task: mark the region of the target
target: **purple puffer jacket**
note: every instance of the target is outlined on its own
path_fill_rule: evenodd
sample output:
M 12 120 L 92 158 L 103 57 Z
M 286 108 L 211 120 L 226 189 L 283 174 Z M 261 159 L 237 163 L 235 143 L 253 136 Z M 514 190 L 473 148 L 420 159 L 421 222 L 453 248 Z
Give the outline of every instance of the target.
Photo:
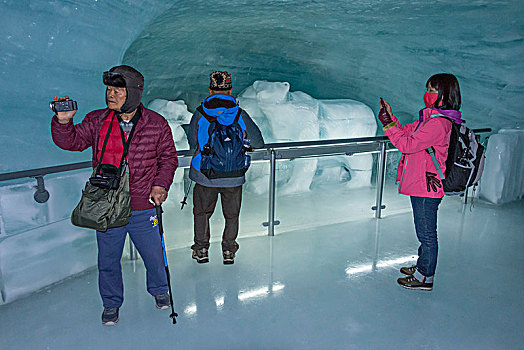
M 127 157 L 129 166 L 131 204 L 131 210 L 142 210 L 154 208 L 148 201 L 153 185 L 162 186 L 168 191 L 178 164 L 177 155 L 171 130 L 166 120 L 159 114 L 146 108 L 141 103 L 140 107 L 142 114 L 136 127 L 129 148 L 129 152 Z M 93 111 L 87 114 L 81 123 L 74 125 L 72 120 L 66 124 L 59 124 L 57 117 L 52 118 L 51 126 L 52 138 L 56 145 L 63 149 L 73 151 L 81 151 L 93 146 L 93 169 L 97 164 L 97 157 L 96 153 L 100 130 L 104 121 L 111 110 L 107 108 Z

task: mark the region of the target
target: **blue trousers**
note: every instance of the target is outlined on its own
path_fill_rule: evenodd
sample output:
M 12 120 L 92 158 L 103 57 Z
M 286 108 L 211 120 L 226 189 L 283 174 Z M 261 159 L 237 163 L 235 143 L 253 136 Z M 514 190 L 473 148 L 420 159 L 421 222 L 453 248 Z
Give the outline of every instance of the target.
M 425 277 L 432 277 L 435 273 L 437 262 L 438 250 L 437 227 L 437 211 L 442 199 L 440 198 L 417 197 L 411 196 L 411 202 L 413 210 L 414 221 L 417 237 L 420 243 L 418 250 L 417 271 Z
M 105 232 L 97 232 L 98 255 L 99 289 L 104 307 L 120 307 L 123 302 L 123 284 L 120 260 L 122 256 L 126 236 L 129 232 L 130 238 L 136 247 L 146 267 L 147 285 L 147 291 L 153 296 L 168 292 L 166 273 L 157 217 L 155 208 L 146 210 L 132 211 L 129 224 L 122 227 L 109 229 Z

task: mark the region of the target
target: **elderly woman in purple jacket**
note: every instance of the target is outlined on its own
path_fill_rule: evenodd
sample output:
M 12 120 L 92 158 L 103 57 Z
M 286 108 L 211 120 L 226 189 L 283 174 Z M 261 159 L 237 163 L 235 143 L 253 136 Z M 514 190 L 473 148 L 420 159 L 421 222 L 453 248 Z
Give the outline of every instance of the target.
M 73 151 L 81 151 L 93 147 L 93 168 L 99 163 L 112 164 L 119 167 L 124 155 L 124 142 L 128 142 L 128 153 L 126 158 L 131 202 L 131 216 L 128 225 L 109 229 L 105 232 L 97 232 L 99 283 L 99 289 L 103 303 L 102 325 L 115 325 L 119 318 L 119 309 L 123 302 L 123 285 L 120 262 L 126 237 L 128 233 L 144 262 L 147 272 L 147 291 L 155 298 L 157 309 L 167 309 L 170 305 L 167 282 L 155 206 L 165 201 L 178 163 L 176 151 L 171 131 L 167 121 L 159 114 L 144 107 L 141 103 L 144 79 L 141 73 L 131 67 L 123 65 L 111 69 L 103 75 L 104 84 L 107 85 L 106 96 L 107 108 L 93 111 L 87 114 L 81 123 L 74 125 L 72 119 L 76 111 L 58 112 L 53 116 L 51 124 L 52 137 L 56 145 L 63 149 Z M 103 159 L 100 159 L 102 146 L 107 137 Z
M 411 196 L 412 205 L 416 234 L 420 243 L 417 264 L 410 267 L 401 267 L 400 272 L 406 276 L 397 280 L 402 287 L 410 289 L 432 290 L 437 261 L 438 250 L 437 229 L 437 210 L 444 194 L 435 166 L 427 149 L 433 147 L 435 156 L 444 174 L 452 125 L 452 121 L 457 124 L 462 124 L 460 108 L 461 104 L 461 97 L 458 81 L 454 75 L 442 73 L 431 76 L 426 83 L 426 92 L 424 96 L 425 108 L 420 111 L 418 121 L 403 126 L 392 113 L 390 105 L 385 101 L 381 100 L 381 107 L 378 117 L 383 125 L 383 129 L 393 145 L 402 153 L 397 175 L 397 182 L 399 186 L 399 193 Z

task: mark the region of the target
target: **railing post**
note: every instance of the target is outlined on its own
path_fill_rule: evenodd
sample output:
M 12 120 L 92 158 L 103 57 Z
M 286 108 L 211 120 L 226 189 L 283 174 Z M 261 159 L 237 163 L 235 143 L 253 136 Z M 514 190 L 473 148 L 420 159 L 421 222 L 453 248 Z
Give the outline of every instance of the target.
M 269 199 L 268 222 L 268 236 L 274 236 L 275 216 L 275 199 L 276 177 L 276 154 L 274 149 L 271 149 L 270 156 L 270 170 L 269 193 Z
M 129 260 L 137 260 L 138 258 L 138 256 L 136 248 L 133 243 L 131 239 L 129 239 Z
M 381 218 L 381 210 L 385 208 L 385 207 L 382 203 L 385 174 L 386 158 L 387 157 L 386 150 L 386 142 L 381 142 L 380 152 L 378 164 L 377 180 L 377 184 L 376 205 L 372 209 L 376 211 L 375 214 L 375 218 Z

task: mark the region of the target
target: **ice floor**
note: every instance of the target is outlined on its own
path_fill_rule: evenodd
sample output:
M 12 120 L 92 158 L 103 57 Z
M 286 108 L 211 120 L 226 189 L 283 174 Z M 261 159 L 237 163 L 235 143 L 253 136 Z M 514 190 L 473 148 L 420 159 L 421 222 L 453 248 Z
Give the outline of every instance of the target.
M 350 221 L 331 223 L 326 220 L 306 229 L 303 216 L 297 214 L 297 225 L 284 225 L 293 219 L 292 211 L 317 205 L 308 198 L 311 194 L 291 196 L 299 206 L 288 206 L 287 217 L 281 201 L 279 214 L 283 222 L 275 237 L 255 235 L 238 240 L 241 246 L 234 265 L 224 266 L 221 260 L 219 242 L 211 243 L 210 263 L 201 265 L 191 260 L 188 247 L 168 250 L 178 321 L 174 326 L 169 317 L 170 311 L 159 311 L 145 289 L 145 274 L 142 262 L 123 259 L 125 301 L 120 314 L 120 321 L 115 327 L 103 327 L 100 321 L 102 307 L 97 288 L 97 273 L 94 269 L 44 289 L 25 298 L 0 306 L 0 349 L 354 349 L 518 349 L 523 347 L 524 273 L 524 200 L 499 207 L 477 200 L 473 208 L 462 206 L 459 198 L 445 198 L 439 213 L 439 260 L 434 290 L 430 292 L 406 290 L 396 284 L 400 267 L 413 261 L 417 246 L 410 210 L 393 210 L 393 204 L 402 203 L 406 209 L 407 199 L 390 191 L 385 194 L 386 208 L 383 219 L 375 220 L 371 211 L 358 211 Z M 243 226 L 255 208 L 247 203 L 243 210 Z M 320 205 L 317 212 L 323 216 L 332 211 Z M 214 237 L 220 236 L 220 225 L 215 225 Z M 174 226 L 166 220 L 166 232 Z

